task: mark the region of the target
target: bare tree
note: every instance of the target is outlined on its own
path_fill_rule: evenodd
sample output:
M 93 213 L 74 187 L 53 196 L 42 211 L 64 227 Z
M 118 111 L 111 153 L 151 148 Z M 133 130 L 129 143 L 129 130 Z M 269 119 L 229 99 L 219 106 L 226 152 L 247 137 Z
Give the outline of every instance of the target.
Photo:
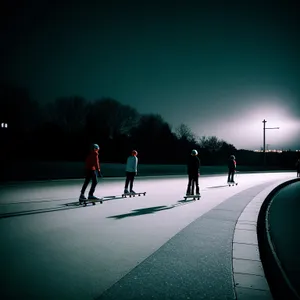
M 224 142 L 223 140 L 219 140 L 216 136 L 212 136 L 206 137 L 207 136 L 202 136 L 199 140 L 200 147 L 206 149 L 211 152 L 214 151 L 219 151 L 221 148 Z
M 148 145 L 148 146 L 152 145 L 163 144 L 167 143 L 173 140 L 174 136 L 168 123 L 166 123 L 160 115 L 156 114 L 146 114 L 141 116 L 137 127 L 133 128 L 132 133 L 133 138 L 141 144 Z
M 119 135 L 129 135 L 132 128 L 137 126 L 139 119 L 139 115 L 137 111 L 133 108 L 127 105 L 123 105 L 117 101 L 113 99 L 109 98 L 103 98 L 96 101 L 92 104 L 92 109 L 90 112 L 89 117 L 94 125 L 101 130 L 108 138 L 113 139 Z
M 89 108 L 88 104 L 84 98 L 77 96 L 71 97 L 65 97 L 59 98 L 53 103 L 48 104 L 46 107 L 46 112 L 48 121 L 54 123 L 58 125 L 67 133 L 76 133 L 83 130 L 88 112 Z
M 182 123 L 175 129 L 175 133 L 176 137 L 180 140 L 186 140 L 190 142 L 195 140 L 195 135 L 190 128 L 186 124 Z
M 154 162 L 161 162 L 170 160 L 172 155 L 174 155 L 175 148 L 176 144 L 176 138 L 171 129 L 168 123 L 158 114 L 146 114 L 141 116 L 139 123 L 137 127 L 133 128 L 132 133 L 131 144 L 141 150 L 140 156 L 143 161 Z M 168 153 L 167 157 L 161 153 Z

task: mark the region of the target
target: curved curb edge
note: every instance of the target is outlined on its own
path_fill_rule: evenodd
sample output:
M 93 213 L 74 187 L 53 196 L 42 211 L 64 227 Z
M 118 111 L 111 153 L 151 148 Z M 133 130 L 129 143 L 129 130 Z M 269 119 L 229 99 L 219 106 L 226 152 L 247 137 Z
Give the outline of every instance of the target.
M 275 299 L 283 299 L 282 296 L 286 299 L 295 300 L 299 300 L 300 297 L 290 282 L 278 257 L 270 234 L 269 227 L 270 229 L 269 220 L 270 208 L 273 202 L 275 195 L 282 189 L 287 186 L 296 182 L 300 181 L 299 178 L 297 178 L 285 182 L 276 187 L 267 197 L 263 205 L 259 215 L 258 222 L 257 231 L 259 243 L 259 247 L 261 255 L 264 268 L 266 272 L 266 276 L 272 290 Z
M 260 244 L 261 243 L 258 232 L 259 230 L 259 221 L 266 205 L 266 200 L 273 196 L 277 191 L 294 180 L 288 180 L 284 179 L 275 182 L 255 196 L 251 202 L 244 209 L 236 223 L 234 231 L 232 259 L 233 273 L 234 287 L 236 298 L 240 300 L 245 299 L 249 299 L 249 296 L 254 298 L 261 297 L 264 299 L 273 299 L 265 272 L 261 257 Z

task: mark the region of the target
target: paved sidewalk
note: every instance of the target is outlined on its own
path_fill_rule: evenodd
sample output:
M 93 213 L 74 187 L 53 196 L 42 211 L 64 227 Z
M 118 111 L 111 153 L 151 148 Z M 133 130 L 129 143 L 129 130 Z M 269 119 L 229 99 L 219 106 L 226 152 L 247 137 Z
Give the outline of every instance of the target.
M 96 300 L 139 299 L 238 299 L 244 300 L 249 299 L 261 299 L 268 300 L 272 298 L 259 257 L 256 233 L 256 222 L 260 207 L 266 196 L 279 184 L 283 182 L 282 180 L 272 184 L 267 183 L 249 189 L 235 195 L 208 212 L 181 231 L 154 253 L 104 293 Z

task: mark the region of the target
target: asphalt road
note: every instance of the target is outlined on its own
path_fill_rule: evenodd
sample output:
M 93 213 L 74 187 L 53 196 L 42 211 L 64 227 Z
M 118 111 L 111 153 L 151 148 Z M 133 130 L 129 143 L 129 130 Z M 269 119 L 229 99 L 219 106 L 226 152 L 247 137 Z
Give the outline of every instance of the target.
M 101 205 L 82 207 L 77 205 L 82 180 L 69 180 L 12 184 L 0 187 L 0 234 L 1 296 L 7 299 L 180 299 L 234 299 L 232 268 L 232 246 L 233 232 L 236 221 L 246 205 L 263 189 L 271 184 L 293 178 L 295 173 L 240 174 L 238 178 L 239 186 L 227 187 L 226 176 L 205 176 L 200 178 L 202 198 L 198 201 L 183 201 L 187 181 L 186 177 L 177 176 L 163 178 L 159 177 L 137 178 L 135 185 L 136 192 L 147 192 L 146 196 L 132 198 L 108 200 Z M 105 179 L 98 184 L 96 196 L 120 195 L 123 190 L 124 179 Z
M 273 246 L 279 261 L 282 266 L 287 278 L 299 296 L 300 294 L 300 236 L 299 232 L 300 226 L 300 220 L 299 216 L 300 210 L 300 182 L 296 182 L 282 189 L 276 194 L 271 203 L 269 210 L 269 231 Z

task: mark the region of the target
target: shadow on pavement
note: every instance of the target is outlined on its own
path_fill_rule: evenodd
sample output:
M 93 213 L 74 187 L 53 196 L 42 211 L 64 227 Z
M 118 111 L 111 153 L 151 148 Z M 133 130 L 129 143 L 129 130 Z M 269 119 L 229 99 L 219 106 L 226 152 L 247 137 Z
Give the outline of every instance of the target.
M 104 202 L 115 200 L 122 200 L 122 199 L 126 200 L 127 198 L 120 196 L 108 196 L 104 198 L 103 201 Z
M 153 207 L 138 209 L 132 210 L 132 212 L 130 213 L 118 215 L 112 216 L 107 217 L 107 218 L 122 219 L 128 217 L 132 217 L 147 214 L 151 214 L 159 211 L 171 209 L 173 208 L 173 206 L 167 207 L 169 206 L 155 206 L 157 207 Z
M 122 219 L 128 217 L 133 217 L 142 215 L 155 213 L 160 211 L 172 209 L 176 207 L 184 205 L 195 202 L 195 200 L 186 200 L 188 201 L 183 200 L 179 200 L 176 204 L 169 206 L 159 206 L 144 208 L 132 210 L 132 212 L 125 214 L 110 216 L 106 218 L 112 218 L 117 219 L 115 220 Z
M 193 202 L 197 201 L 192 199 L 194 198 L 189 198 L 191 199 L 183 200 L 179 200 L 178 203 L 182 205 Z M 177 205 L 179 204 L 175 205 L 175 206 L 179 206 Z
M 56 207 L 50 208 L 42 208 L 38 209 L 26 210 L 14 212 L 4 213 L 0 213 L 0 219 L 21 216 L 30 215 L 44 213 L 61 211 L 74 209 L 84 207 L 77 201 L 66 203 Z M 128 217 L 154 213 L 159 211 L 171 209 L 179 206 L 195 202 L 195 200 L 179 200 L 176 204 L 169 206 L 161 206 L 139 209 L 134 210 L 130 213 L 126 214 L 107 217 L 107 218 L 111 218 L 120 219 Z M 103 199 L 103 202 L 108 201 L 120 199 L 125 199 L 121 197 L 116 197 L 114 198 Z M 87 206 L 93 206 L 90 202 Z
M 64 198 L 62 199 L 45 199 L 31 200 L 27 200 L 16 202 L 4 203 L 0 203 L 0 206 L 20 205 L 33 204 L 44 203 L 59 202 L 68 200 L 72 200 L 74 198 Z
M 229 185 L 221 185 L 217 186 L 213 186 L 209 187 L 206 187 L 211 189 L 212 188 L 217 188 L 226 187 Z
M 66 210 L 75 209 L 81 207 L 77 201 L 77 205 L 67 206 L 65 205 L 52 208 L 47 208 L 35 209 L 31 210 L 14 212 L 8 213 L 4 213 L 0 214 L 0 219 L 4 218 L 15 217 L 20 216 L 37 214 L 41 213 L 54 212 Z

